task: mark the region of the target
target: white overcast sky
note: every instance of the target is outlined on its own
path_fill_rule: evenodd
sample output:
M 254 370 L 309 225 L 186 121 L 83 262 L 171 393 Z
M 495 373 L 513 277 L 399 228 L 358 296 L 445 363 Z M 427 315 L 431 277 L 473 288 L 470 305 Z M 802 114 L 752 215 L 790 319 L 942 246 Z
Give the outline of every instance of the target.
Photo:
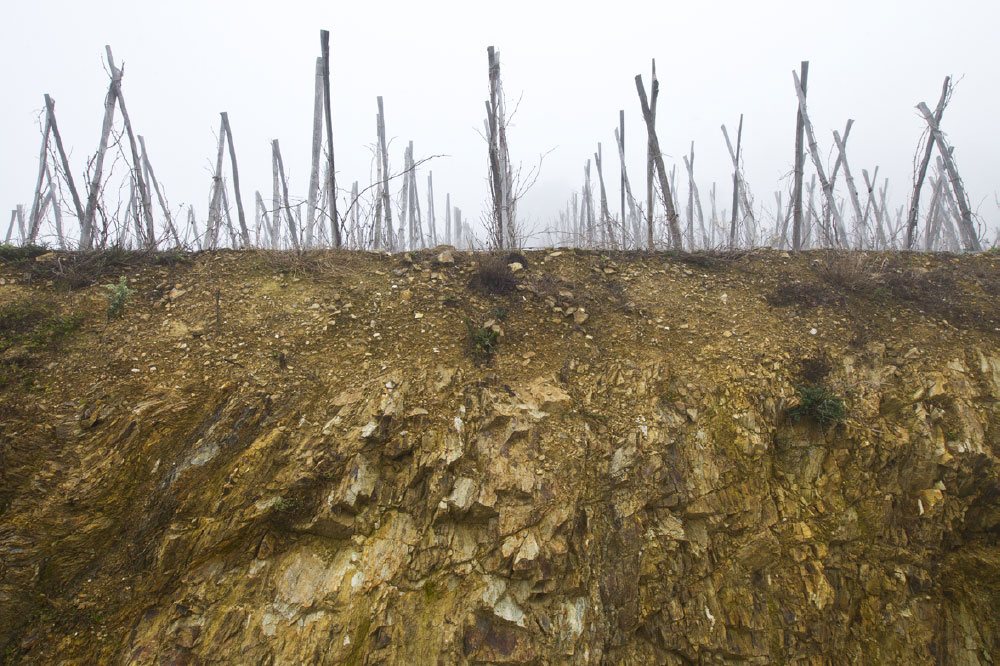
M 648 84 L 650 59 L 656 57 L 661 88 L 658 124 L 662 150 L 683 169 L 681 157 L 695 140 L 696 172 L 703 195 L 717 181 L 721 208 L 730 197 L 730 163 L 719 126 L 725 122 L 732 131 L 743 112 L 746 177 L 757 202 L 772 208 L 774 190 L 786 190 L 792 161 L 796 105 L 791 73 L 803 59 L 810 59 L 809 107 L 824 153 L 832 148 L 832 133 L 852 117 L 856 122 L 848 145 L 853 172 L 880 165 L 895 205 L 905 203 L 922 122 L 913 107 L 922 100 L 934 106 L 945 74 L 962 78 L 943 122 L 974 205 L 988 221 L 1000 217 L 993 195 L 1000 190 L 1000 59 L 996 56 L 1000 1 L 966 0 L 714 1 L 522 2 L 272 1 L 4 0 L 0 61 L 0 210 L 30 203 L 37 168 L 40 113 L 46 91 L 56 99 L 58 120 L 78 179 L 99 138 L 107 76 L 101 62 L 105 43 L 125 67 L 124 94 L 135 130 L 146 137 L 151 159 L 172 206 L 193 203 L 202 219 L 207 207 L 219 111 L 230 112 L 247 206 L 252 210 L 252 190 L 270 193 L 270 139 L 280 139 L 293 197 L 304 195 L 308 181 L 314 66 L 321 28 L 331 29 L 334 133 L 339 186 L 369 179 L 377 95 L 384 96 L 392 162 L 399 166 L 406 141 L 414 140 L 416 155 L 447 154 L 431 163 L 440 216 L 446 191 L 467 217 L 478 219 L 486 198 L 484 141 L 479 136 L 487 93 L 487 45 L 499 48 L 507 95 L 522 102 L 509 133 L 512 157 L 529 167 L 548 151 L 537 186 L 522 202 L 521 215 L 545 223 L 581 185 L 584 163 L 603 142 L 612 211 L 617 210 L 617 164 L 613 134 L 620 108 L 626 111 L 628 165 L 637 194 L 643 190 L 645 139 L 633 78 L 641 72 Z

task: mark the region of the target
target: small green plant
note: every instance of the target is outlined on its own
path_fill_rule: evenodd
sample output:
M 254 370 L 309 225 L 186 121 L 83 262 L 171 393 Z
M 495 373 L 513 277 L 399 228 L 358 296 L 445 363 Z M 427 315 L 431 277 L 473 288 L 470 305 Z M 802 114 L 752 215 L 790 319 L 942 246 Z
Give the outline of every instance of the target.
M 126 303 L 133 294 L 135 292 L 127 286 L 126 278 L 122 275 L 118 283 L 103 285 L 108 292 L 108 299 L 107 320 L 109 321 L 123 317 Z
M 465 322 L 468 334 L 469 345 L 473 356 L 482 361 L 488 361 L 496 353 L 499 341 L 499 332 L 495 327 L 475 326 L 468 318 Z
M 844 400 L 824 386 L 813 385 L 815 386 L 800 386 L 796 387 L 799 403 L 788 411 L 788 416 L 794 421 L 799 421 L 806 418 L 811 419 L 823 426 L 828 426 L 843 422 L 846 418 L 846 408 Z

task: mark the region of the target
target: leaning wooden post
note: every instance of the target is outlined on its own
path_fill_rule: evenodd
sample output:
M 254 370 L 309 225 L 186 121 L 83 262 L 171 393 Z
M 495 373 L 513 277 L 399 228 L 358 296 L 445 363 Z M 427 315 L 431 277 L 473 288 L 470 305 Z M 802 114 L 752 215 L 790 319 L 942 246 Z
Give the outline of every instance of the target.
M 452 210 L 450 202 L 450 193 L 446 193 L 446 208 L 445 231 L 445 244 L 452 245 Z
M 427 199 L 429 232 L 432 245 L 434 246 L 438 245 L 434 207 L 432 170 L 428 172 L 428 190 Z
M 753 212 L 739 160 L 736 151 L 734 151 L 726 126 L 723 124 L 721 127 L 730 157 L 733 162 L 734 170 L 738 175 L 738 188 L 740 200 L 742 207 L 742 218 L 748 227 L 752 229 L 756 226 L 756 221 Z
M 646 124 L 653 161 L 659 176 L 660 186 L 673 248 L 677 250 L 682 250 L 682 239 L 680 229 L 666 172 L 656 133 L 654 116 L 642 82 L 641 75 L 636 75 L 635 81 L 643 115 Z M 650 212 L 647 231 L 648 237 L 649 249 L 653 250 L 653 240 L 652 217 Z M 658 81 L 654 78 L 652 84 L 651 98 L 655 99 L 658 93 Z
M 413 149 L 411 140 L 410 145 L 410 163 L 411 167 L 408 176 L 410 180 L 410 195 L 412 204 L 410 209 L 411 221 L 415 234 L 416 240 L 418 240 L 421 247 L 426 247 L 420 210 L 419 197 L 416 178 L 416 168 Z
M 359 190 L 359 186 L 358 181 L 354 181 L 352 186 L 351 197 L 351 203 L 350 208 L 351 216 L 349 241 L 353 236 L 354 246 L 358 249 L 363 249 L 363 243 L 359 226 L 359 212 L 358 208 Z
M 743 119 L 743 114 L 741 114 L 738 130 L 737 144 L 734 157 L 733 196 L 733 204 L 729 240 L 729 244 L 730 248 L 735 247 L 735 241 L 739 203 L 739 192 L 740 188 L 739 169 L 739 161 L 741 149 L 741 142 Z
M 273 159 L 276 164 L 280 180 L 282 198 L 281 202 L 285 210 L 289 233 L 294 249 L 299 252 L 300 248 L 296 227 L 289 203 L 288 189 L 283 166 L 278 139 L 272 140 L 272 147 Z M 277 222 L 279 215 L 275 210 L 275 217 Z M 281 225 L 275 224 L 276 227 Z
M 19 233 L 19 238 L 22 244 L 24 244 L 27 237 L 28 230 L 25 224 L 24 208 L 22 204 L 18 204 L 15 210 Z
M 401 207 L 399 213 L 400 217 L 398 231 L 396 235 L 398 244 L 402 247 L 399 249 L 412 250 L 412 238 L 406 233 L 409 223 L 408 212 L 410 203 L 409 186 L 409 173 L 410 159 L 409 148 L 404 149 L 402 180 L 402 187 L 400 195 L 400 201 Z
M 797 73 L 793 71 L 793 80 L 799 100 L 805 134 L 808 140 L 809 152 L 823 191 L 827 205 L 831 210 L 839 239 L 834 241 L 843 244 L 846 240 L 846 233 L 840 213 L 835 201 L 830 183 L 827 179 L 812 126 L 808 116 L 805 92 L 803 90 Z
M 493 231 L 494 237 L 493 241 L 497 249 L 503 249 L 505 236 L 504 221 L 503 175 L 501 171 L 499 140 L 499 122 L 498 118 L 500 66 L 494 46 L 488 46 L 488 70 L 490 97 L 486 104 L 487 112 L 487 132 L 489 144 L 488 149 L 493 205 L 494 227 Z
M 697 184 L 694 178 L 694 142 L 692 141 L 689 160 L 687 156 L 682 157 L 688 174 L 689 182 L 689 206 L 690 210 L 689 215 L 697 214 L 703 245 L 706 249 L 709 247 L 709 239 L 705 229 L 703 209 Z M 691 249 L 694 249 L 694 242 L 692 236 L 691 245 Z
M 115 107 L 118 99 L 117 92 L 121 79 L 121 72 L 112 68 L 111 73 L 111 81 L 105 100 L 105 111 L 100 142 L 94 160 L 93 172 L 88 188 L 88 195 L 84 221 L 81 225 L 81 249 L 88 250 L 92 248 L 93 240 L 93 232 L 103 173 L 103 165 L 113 124 Z
M 627 201 L 629 209 L 629 219 L 636 224 L 638 224 L 638 217 L 635 208 L 635 204 L 626 170 L 624 146 L 624 136 L 619 130 L 615 130 L 616 143 L 618 147 L 622 180 L 622 195 L 623 201 Z M 627 236 L 629 231 L 623 216 L 623 222 L 622 247 L 626 248 L 628 244 Z M 632 230 L 634 237 L 633 242 L 635 247 L 640 247 L 638 227 Z M 623 115 L 620 119 L 623 123 Z M 620 129 L 625 126 L 622 124 Z
M 849 166 L 846 150 L 846 138 L 842 139 L 838 131 L 834 130 L 833 136 L 840 155 L 840 162 L 843 166 L 845 178 L 848 188 L 849 196 L 855 213 L 856 223 L 858 227 L 859 249 L 864 249 L 864 242 L 866 230 L 857 190 Z M 853 125 L 853 120 L 848 120 L 848 126 Z
M 805 159 L 804 148 L 804 128 L 802 103 L 798 105 L 796 127 L 793 195 L 793 232 L 792 247 L 793 251 L 801 251 L 802 244 L 803 180 Z M 801 86 L 804 98 L 807 90 L 809 61 L 802 61 L 800 66 L 801 74 Z
M 305 239 L 304 243 L 306 247 L 311 247 L 313 243 L 313 236 L 318 205 L 319 184 L 320 174 L 319 169 L 322 150 L 324 102 L 324 79 L 323 58 L 317 57 L 315 65 L 315 75 L 311 165 L 309 186 L 307 199 Z
M 654 190 L 655 164 L 652 137 L 650 136 L 647 142 L 647 208 L 646 212 L 647 230 L 647 247 L 651 252 L 654 248 L 653 217 L 654 211 Z M 659 90 L 658 81 L 656 76 L 655 59 L 652 59 L 652 80 L 649 104 L 650 110 L 650 115 L 655 124 L 656 108 Z
M 625 214 L 627 179 L 624 155 L 624 143 L 625 131 L 624 110 L 619 110 L 619 130 L 616 134 L 616 143 L 618 144 L 620 161 L 620 220 L 622 227 L 622 248 L 626 249 L 628 241 L 628 226 Z
M 383 98 L 378 95 L 377 100 L 378 113 L 377 124 L 379 148 L 381 154 L 382 174 L 383 178 L 381 192 L 383 203 L 383 210 L 385 217 L 385 231 L 388 249 L 394 251 L 391 201 L 389 190 L 389 169 L 387 145 L 386 140 Z M 376 249 L 380 248 L 380 235 L 376 233 Z
M 60 250 L 65 250 L 67 249 L 62 220 L 61 202 L 59 198 L 60 191 L 57 188 L 55 180 L 48 165 L 46 167 L 46 179 L 48 191 L 48 200 L 51 202 L 56 230 L 57 238 Z M 41 217 L 44 217 L 46 207 L 43 206 Z
M 873 211 L 876 222 L 875 250 L 886 249 L 886 241 L 885 230 L 886 224 L 882 212 L 882 208 L 875 196 L 875 184 L 877 180 L 878 172 L 878 166 L 871 177 L 867 170 L 863 168 L 862 173 L 869 196 L 869 206 Z
M 278 155 L 275 139 L 272 143 L 272 199 L 271 222 L 271 249 L 274 250 L 280 249 L 281 205 L 281 183 L 278 164 Z
M 951 188 L 945 187 L 943 193 L 942 204 L 946 209 L 946 214 L 944 215 L 945 225 L 945 231 L 949 241 L 954 251 L 960 251 L 963 245 L 967 245 L 968 242 L 961 224 L 961 213 L 952 192 Z M 938 158 L 938 170 L 942 175 L 947 173 L 940 155 Z M 953 222 L 954 219 L 959 225 L 957 235 Z M 958 236 L 963 237 L 960 244 Z
M 29 222 L 29 236 L 27 240 L 27 244 L 34 244 L 38 234 L 41 221 L 40 208 L 43 199 L 42 192 L 47 166 L 48 145 L 51 127 L 49 118 L 47 114 L 42 135 L 42 140 L 39 159 L 39 167 L 31 209 L 28 220 Z
M 244 246 L 249 248 L 250 242 L 249 231 L 246 222 L 244 209 L 241 195 L 238 169 L 236 156 L 231 129 L 227 112 L 221 112 L 222 127 L 225 133 L 229 151 L 233 180 L 234 195 L 236 199 L 240 232 Z
M 237 237 L 233 227 L 230 212 L 230 206 L 226 189 L 222 188 L 222 196 L 221 207 L 230 241 L 230 247 L 235 248 L 237 247 Z
M 54 100 L 46 93 L 45 99 L 48 121 L 51 127 L 52 135 L 55 141 L 58 152 L 63 169 L 64 176 L 70 191 L 74 206 L 74 210 L 81 228 L 81 240 L 85 232 L 82 226 L 86 222 L 83 207 L 71 172 L 61 136 L 59 132 L 54 109 Z M 89 238 L 90 234 L 88 230 L 86 234 Z
M 208 216 L 205 233 L 208 246 L 214 249 L 218 238 L 218 233 L 221 222 L 221 192 L 224 187 L 222 173 L 226 135 L 224 127 L 220 119 L 220 127 L 218 136 L 217 157 L 210 197 Z
M 933 192 L 925 226 L 924 249 L 927 253 L 933 251 L 936 245 L 939 228 L 938 223 L 941 212 L 939 204 L 942 196 L 942 192 L 946 184 L 943 175 L 939 173 L 937 177 L 932 177 L 931 181 L 932 191 Z
M 931 158 L 935 140 L 929 135 L 920 164 L 917 171 L 907 219 L 906 249 L 911 250 L 914 243 L 919 212 L 919 200 L 922 187 Z M 950 77 L 945 77 L 940 98 L 934 112 L 935 124 L 939 126 L 950 95 Z
M 123 73 L 115 66 L 110 46 L 105 45 L 108 64 L 112 72 L 113 78 L 117 78 L 119 85 L 114 87 L 130 147 L 133 163 L 133 168 L 139 193 L 139 202 L 146 227 L 145 232 L 147 248 L 154 249 L 157 243 L 152 215 L 152 211 L 149 188 L 142 175 L 142 171 L 138 148 L 124 100 L 120 83 Z
M 341 238 L 339 218 L 337 212 L 335 168 L 333 139 L 332 134 L 332 120 L 330 82 L 330 62 L 329 31 L 321 29 L 321 45 L 323 69 L 324 101 L 324 112 L 326 124 L 328 159 L 327 185 L 328 210 L 331 220 L 332 239 L 335 247 L 340 248 L 342 243 Z
M 685 211 L 687 222 L 685 231 L 689 251 L 694 251 L 694 205 L 692 181 L 692 167 L 694 160 L 694 142 L 691 141 L 690 156 L 682 156 L 683 160 L 688 176 L 689 181 L 687 206 Z
M 935 117 L 925 103 L 921 102 L 917 107 L 930 128 L 931 135 L 929 140 L 937 144 L 947 175 L 961 214 L 959 222 L 960 230 L 964 240 L 966 251 L 981 251 L 981 245 L 972 220 L 972 214 L 967 195 L 953 159 L 952 150 L 946 142 Z
M 275 233 L 273 229 L 273 224 L 269 215 L 268 210 L 264 203 L 262 196 L 258 190 L 255 194 L 257 205 L 260 211 L 261 223 L 262 221 L 265 237 L 265 245 L 271 249 L 275 249 L 273 240 Z
M 602 144 L 598 141 L 598 149 L 595 155 L 595 162 L 597 169 L 600 188 L 600 198 L 602 222 L 602 235 L 611 245 L 611 247 L 617 249 L 618 246 L 616 236 L 613 228 L 611 215 L 608 206 L 602 167 Z
M 149 159 L 143 135 L 138 135 L 138 139 L 141 151 L 141 158 L 143 162 L 143 167 L 147 175 L 147 179 L 155 192 L 159 204 L 163 213 L 168 229 L 175 240 L 178 247 L 182 245 L 168 206 L 163 195 Z

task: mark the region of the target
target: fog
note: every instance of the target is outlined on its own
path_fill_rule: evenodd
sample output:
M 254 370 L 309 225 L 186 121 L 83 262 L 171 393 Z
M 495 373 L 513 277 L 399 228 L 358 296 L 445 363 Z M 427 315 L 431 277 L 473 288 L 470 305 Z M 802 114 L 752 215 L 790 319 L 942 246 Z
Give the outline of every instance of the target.
M 994 45 L 1000 3 L 960 0 L 942 5 L 921 0 L 835 3 L 770 2 L 424 2 L 140 2 L 18 1 L 5 3 L 0 76 L 0 211 L 30 204 L 36 177 L 44 92 L 53 95 L 60 127 L 81 191 L 87 158 L 97 149 L 108 77 L 102 61 L 105 43 L 125 70 L 123 92 L 135 130 L 146 138 L 151 161 L 173 209 L 193 203 L 200 219 L 206 215 L 221 110 L 231 118 L 246 204 L 252 212 L 254 189 L 269 197 L 271 180 L 270 139 L 280 139 L 292 198 L 304 198 L 308 184 L 315 62 L 321 27 L 331 30 L 333 121 L 338 187 L 371 182 L 377 94 L 384 97 L 391 161 L 398 170 L 407 141 L 413 141 L 417 158 L 441 154 L 420 168 L 433 171 L 439 217 L 447 192 L 468 219 L 479 221 L 488 204 L 486 143 L 480 134 L 488 92 L 486 47 L 497 46 L 509 105 L 518 107 L 508 129 L 511 157 L 528 171 L 545 155 L 537 182 L 520 203 L 519 216 L 535 230 L 544 227 L 582 185 L 584 164 L 603 143 L 611 212 L 618 211 L 618 164 L 613 134 L 620 108 L 625 110 L 628 166 L 637 197 L 644 189 L 646 139 L 633 77 L 640 72 L 648 83 L 651 58 L 656 58 L 661 89 L 657 125 L 668 168 L 677 163 L 681 201 L 686 197 L 681 157 L 695 141 L 696 175 L 704 200 L 714 181 L 722 208 L 731 197 L 731 163 L 719 126 L 725 122 L 732 133 L 744 113 L 743 152 L 747 184 L 765 215 L 773 215 L 774 192 L 790 190 L 796 109 L 791 71 L 810 60 L 809 108 L 820 144 L 832 167 L 832 131 L 855 119 L 847 151 L 854 174 L 877 167 L 890 181 L 890 209 L 905 203 L 912 184 L 913 160 L 925 124 L 913 107 L 924 100 L 933 108 L 946 74 L 959 81 L 943 123 L 975 210 L 992 225 L 1000 215 L 995 197 L 1000 188 L 1000 141 L 993 125 L 1000 116 L 1000 64 Z

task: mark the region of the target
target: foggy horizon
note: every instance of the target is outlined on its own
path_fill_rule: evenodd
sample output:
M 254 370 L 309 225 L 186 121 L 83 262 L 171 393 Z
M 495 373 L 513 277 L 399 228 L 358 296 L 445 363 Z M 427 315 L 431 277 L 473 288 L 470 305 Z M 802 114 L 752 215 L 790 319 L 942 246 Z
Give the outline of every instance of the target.
M 12 207 L 31 204 L 37 174 L 44 93 L 53 95 L 61 134 L 82 196 L 87 159 L 97 148 L 108 80 L 103 51 L 107 43 L 125 72 L 122 89 L 134 130 L 145 137 L 151 161 L 173 212 L 193 204 L 201 225 L 207 215 L 220 112 L 229 112 L 249 219 L 255 190 L 270 200 L 272 139 L 280 140 L 291 199 L 304 200 L 308 187 L 315 59 L 319 54 L 319 30 L 330 29 L 333 129 L 338 187 L 343 197 L 356 179 L 364 189 L 374 178 L 376 95 L 384 97 L 391 172 L 401 171 L 404 147 L 413 140 L 416 159 L 440 154 L 418 170 L 421 205 L 426 206 L 426 174 L 432 170 L 439 229 L 444 216 L 445 193 L 484 238 L 480 219 L 488 209 L 487 146 L 481 134 L 488 89 L 486 47 L 498 48 L 508 105 L 518 108 L 508 127 L 511 160 L 529 172 L 545 155 L 537 181 L 518 204 L 519 223 L 536 232 L 550 224 L 582 184 L 585 163 L 602 143 L 610 214 L 619 211 L 619 164 L 613 131 L 621 108 L 625 113 L 627 167 L 636 199 L 645 200 L 646 136 L 634 83 L 636 73 L 650 86 L 650 61 L 655 58 L 661 90 L 656 124 L 667 169 L 677 166 L 677 195 L 682 216 L 688 189 L 682 158 L 694 141 L 696 179 L 707 215 L 709 188 L 716 183 L 719 210 L 731 207 L 732 166 L 719 125 L 725 124 L 733 138 L 742 112 L 744 173 L 756 213 L 772 225 L 777 190 L 787 199 L 791 184 L 797 106 L 791 72 L 810 60 L 809 111 L 829 169 L 837 157 L 831 133 L 855 119 L 846 153 L 861 191 L 861 170 L 879 168 L 879 183 L 889 178 L 889 211 L 909 202 L 915 154 L 926 125 L 914 107 L 922 100 L 934 108 L 946 75 L 958 83 L 942 123 L 974 210 L 989 228 L 985 241 L 993 242 L 998 217 L 1000 142 L 988 123 L 1000 112 L 1000 64 L 986 52 L 1000 8 L 966 0 L 939 12 L 930 2 L 844 3 L 836 7 L 804 7 L 788 2 L 681 7 L 649 3 L 577 6 L 572 12 L 538 3 L 508 2 L 500 15 L 460 3 L 332 7 L 303 1 L 276 12 L 262 3 L 197 3 L 186 1 L 140 8 L 122 1 L 85 7 L 68 1 L 11 7 L 13 32 L 0 46 L 8 66 L 2 76 L 7 101 L 0 113 L 0 204 L 5 232 Z M 113 203 L 126 170 L 119 163 L 104 195 Z M 841 177 L 837 197 L 847 195 Z

